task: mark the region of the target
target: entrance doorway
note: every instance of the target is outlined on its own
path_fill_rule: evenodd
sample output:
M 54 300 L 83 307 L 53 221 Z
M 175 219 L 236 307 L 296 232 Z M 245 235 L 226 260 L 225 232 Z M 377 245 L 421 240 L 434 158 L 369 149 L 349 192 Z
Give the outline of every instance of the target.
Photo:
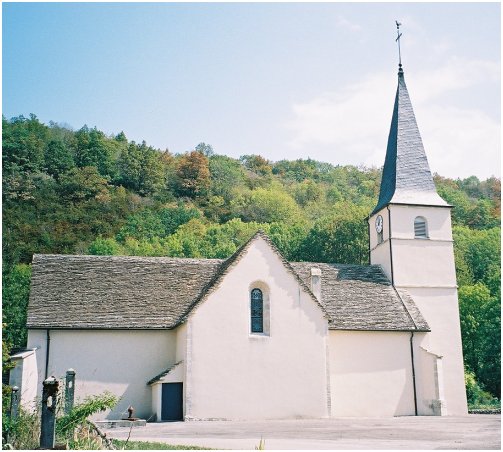
M 183 420 L 183 383 L 179 382 L 180 383 L 162 383 L 162 396 L 161 419 L 163 421 L 174 421 Z

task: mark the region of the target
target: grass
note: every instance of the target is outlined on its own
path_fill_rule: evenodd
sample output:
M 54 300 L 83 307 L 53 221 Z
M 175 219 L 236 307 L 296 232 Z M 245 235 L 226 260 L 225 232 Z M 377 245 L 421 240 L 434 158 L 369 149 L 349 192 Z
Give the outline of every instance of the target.
M 156 442 L 132 441 L 128 441 L 127 445 L 125 440 L 121 440 L 113 439 L 113 444 L 119 449 L 123 449 L 126 443 L 125 450 L 212 450 L 209 448 L 200 447 L 196 446 L 178 445 L 173 445 L 164 443 Z

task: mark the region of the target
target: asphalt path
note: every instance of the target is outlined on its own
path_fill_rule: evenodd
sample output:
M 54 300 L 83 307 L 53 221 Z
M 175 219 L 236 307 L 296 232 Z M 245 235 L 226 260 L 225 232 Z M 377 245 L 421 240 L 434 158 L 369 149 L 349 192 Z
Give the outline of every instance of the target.
M 108 437 L 125 439 L 130 435 L 130 440 L 162 442 L 177 445 L 192 445 L 216 449 L 253 450 L 258 446 L 261 439 L 265 442 L 265 450 L 351 450 L 359 449 L 376 450 L 411 450 L 459 449 L 472 450 L 501 450 L 501 415 L 482 415 L 478 414 L 459 417 L 415 417 L 375 418 L 343 418 L 308 420 L 234 421 L 201 421 L 150 423 L 143 427 L 136 427 L 132 429 L 120 428 L 106 430 Z

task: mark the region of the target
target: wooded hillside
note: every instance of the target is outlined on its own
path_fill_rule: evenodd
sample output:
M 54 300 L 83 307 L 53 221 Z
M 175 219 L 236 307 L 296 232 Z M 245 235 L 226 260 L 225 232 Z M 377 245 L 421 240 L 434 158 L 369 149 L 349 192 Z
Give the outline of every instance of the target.
M 55 123 L 42 124 L 33 116 L 2 119 L 3 156 L 3 308 L 4 338 L 13 346 L 25 346 L 27 309 L 32 253 L 99 254 L 225 258 L 229 256 L 259 228 L 265 231 L 289 260 L 368 264 L 368 235 L 366 217 L 377 202 L 380 180 L 380 168 L 337 166 L 312 160 L 270 162 L 259 155 L 246 155 L 237 160 L 214 152 L 211 146 L 201 143 L 192 151 L 179 155 L 128 140 L 125 135 L 107 136 L 99 130 L 85 126 L 76 132 Z M 492 178 L 480 182 L 475 176 L 456 180 L 435 176 L 438 193 L 454 207 L 452 211 L 465 362 L 468 372 L 468 398 L 485 397 L 482 388 L 500 398 L 500 179 Z

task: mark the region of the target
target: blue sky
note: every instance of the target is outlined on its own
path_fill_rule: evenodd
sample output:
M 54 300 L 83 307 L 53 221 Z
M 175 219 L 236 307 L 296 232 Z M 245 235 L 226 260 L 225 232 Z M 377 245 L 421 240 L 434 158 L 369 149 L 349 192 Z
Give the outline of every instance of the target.
M 499 3 L 143 3 L 2 3 L 2 44 L 3 54 L 2 113 L 7 117 L 33 113 L 46 123 L 51 120 L 68 124 L 76 130 L 86 123 L 110 134 L 123 130 L 128 138 L 175 152 L 186 152 L 202 141 L 211 144 L 217 153 L 235 157 L 256 152 L 271 160 L 311 158 L 336 164 L 360 164 L 382 166 L 396 87 L 397 56 L 395 19 L 402 21 L 402 55 L 406 80 L 432 170 L 445 176 L 456 177 L 500 175 L 500 50 L 501 16 Z

